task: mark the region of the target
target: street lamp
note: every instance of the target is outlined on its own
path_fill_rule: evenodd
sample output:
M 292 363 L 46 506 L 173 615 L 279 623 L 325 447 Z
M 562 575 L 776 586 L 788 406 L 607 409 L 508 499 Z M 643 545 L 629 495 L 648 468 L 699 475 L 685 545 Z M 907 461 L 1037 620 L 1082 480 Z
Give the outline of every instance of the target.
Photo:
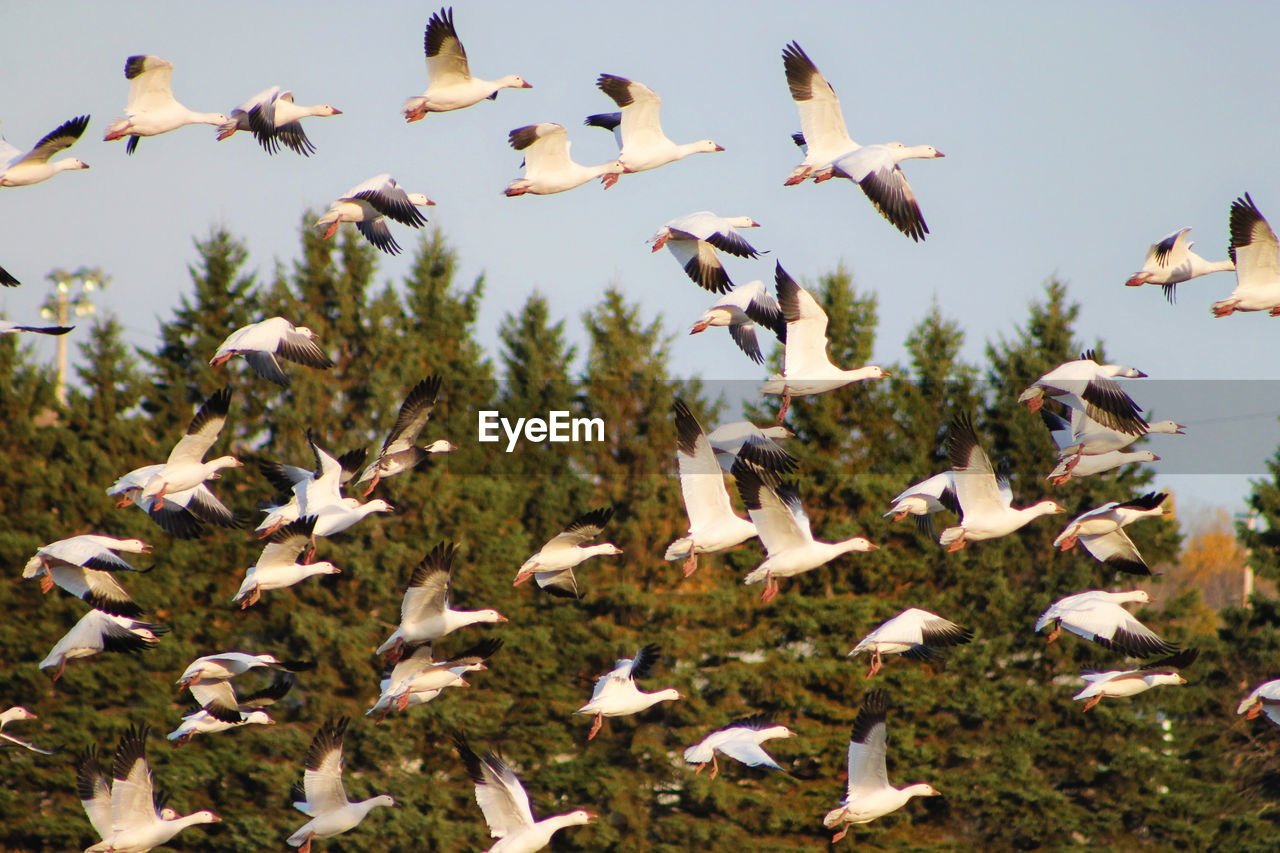
M 68 326 L 71 316 L 84 317 L 92 315 L 96 309 L 90 300 L 90 294 L 109 285 L 109 279 L 97 268 L 82 267 L 71 273 L 56 268 L 45 277 L 54 284 L 54 292 L 47 297 L 39 312 L 45 319 L 54 319 L 58 326 Z M 55 397 L 59 405 L 66 406 L 67 402 L 66 371 L 67 365 L 67 345 L 66 336 L 57 336 Z

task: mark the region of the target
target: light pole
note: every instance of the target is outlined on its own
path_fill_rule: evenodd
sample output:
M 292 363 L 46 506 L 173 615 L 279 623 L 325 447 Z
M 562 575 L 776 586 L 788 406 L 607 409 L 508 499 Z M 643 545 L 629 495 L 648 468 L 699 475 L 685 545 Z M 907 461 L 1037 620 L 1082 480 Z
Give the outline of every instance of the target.
M 89 297 L 96 289 L 107 287 L 109 280 L 98 268 L 81 267 L 72 273 L 56 268 L 45 277 L 53 283 L 54 291 L 46 299 L 40 311 L 42 318 L 54 319 L 58 326 L 67 326 L 72 315 L 82 317 L 90 315 L 96 310 Z M 55 397 L 59 405 L 65 407 L 67 403 L 66 373 L 67 365 L 67 342 L 65 334 L 57 337 Z

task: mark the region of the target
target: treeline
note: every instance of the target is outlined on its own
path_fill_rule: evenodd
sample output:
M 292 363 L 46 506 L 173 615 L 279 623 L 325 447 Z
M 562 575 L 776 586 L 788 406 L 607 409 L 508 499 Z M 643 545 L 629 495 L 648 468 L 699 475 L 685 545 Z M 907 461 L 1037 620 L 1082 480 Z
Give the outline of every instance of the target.
M 689 580 L 660 555 L 687 528 L 675 475 L 672 400 L 683 398 L 706 426 L 739 416 L 699 381 L 677 378 L 663 321 L 646 322 L 621 289 L 609 288 L 586 315 L 583 358 L 538 294 L 503 320 L 497 356 L 485 354 L 473 335 L 485 283 L 455 281 L 456 258 L 439 232 L 421 244 L 410 276 L 392 286 L 376 285 L 375 252 L 351 238 L 325 243 L 303 228 L 301 260 L 259 282 L 239 241 L 221 231 L 198 243 L 190 290 L 162 327 L 155 351 L 133 351 L 112 318 L 80 331 L 79 379 L 64 410 L 55 405 L 51 375 L 9 336 L 0 341 L 0 422 L 4 423 L 0 548 L 14 581 L 0 586 L 0 705 L 23 704 L 41 716 L 19 733 L 62 752 L 51 757 L 9 753 L 0 790 L 0 851 L 79 850 L 97 840 L 76 798 L 72 756 L 92 743 L 110 750 L 129 724 L 152 726 L 151 762 L 178 810 L 214 809 L 224 822 L 183 832 L 170 848 L 230 853 L 275 848 L 306 819 L 287 805 L 310 737 L 325 718 L 348 714 L 347 783 L 352 798 L 388 792 L 399 802 L 347 835 L 317 842 L 325 851 L 483 850 L 490 842 L 450 732 L 502 748 L 521 773 L 539 815 L 585 807 L 601 815 L 598 823 L 558 835 L 553 850 L 646 851 L 814 849 L 828 838 L 820 816 L 842 799 L 848 732 L 865 689 L 865 661 L 845 658 L 859 637 L 905 607 L 924 607 L 975 630 L 976 639 L 931 665 L 891 658 L 874 684 L 889 689 L 889 772 L 892 783 L 928 782 L 943 793 L 850 833 L 854 846 L 880 850 L 1063 849 L 1274 849 L 1280 728 L 1235 717 L 1235 705 L 1254 684 L 1280 673 L 1280 607 L 1270 599 L 1222 612 L 1216 636 L 1202 633 L 1198 592 L 1161 597 L 1142 617 L 1170 641 L 1202 649 L 1185 688 L 1163 688 L 1083 714 L 1072 700 L 1080 668 L 1122 668 L 1120 658 L 1069 636 L 1047 648 L 1030 626 L 1051 600 L 1089 588 L 1129 588 L 1086 555 L 1051 548 L 1065 518 L 1038 521 L 1013 536 L 948 555 L 911 525 L 882 518 L 894 493 L 946 467 L 941 436 L 953 414 L 971 410 L 989 454 L 1008 463 L 1018 506 L 1048 497 L 1081 509 L 1148 491 L 1151 473 L 1134 468 L 1053 488 L 1044 480 L 1054 449 L 1038 418 L 1014 404 L 1019 389 L 1093 342 L 1074 328 L 1077 312 L 1061 283 L 1051 282 L 1010 338 L 989 342 L 983 366 L 960 359 L 963 331 L 933 308 L 906 340 L 907 363 L 885 365 L 892 378 L 794 402 L 788 419 L 804 503 L 819 539 L 865 536 L 881 546 L 789 581 L 770 606 L 740 579 L 763 558 L 758 542 L 707 559 Z M 201 401 L 228 384 L 235 396 L 218 450 L 248 462 L 213 487 L 246 520 L 274 495 L 252 461 L 263 457 L 309 468 L 308 431 L 334 452 L 379 445 L 406 391 L 431 372 L 443 376 L 442 396 L 423 438 L 448 437 L 459 449 L 426 469 L 389 480 L 377 492 L 397 507 L 319 545 L 343 574 L 309 580 L 241 612 L 230 600 L 262 546 L 247 530 L 213 530 L 194 542 L 171 539 L 136 509 L 117 509 L 103 491 L 125 471 L 163 459 Z M 446 654 L 484 636 L 502 637 L 506 645 L 470 685 L 377 725 L 363 715 L 376 698 L 381 665 L 372 652 L 398 622 L 400 598 L 412 568 L 440 541 L 456 542 L 454 605 L 501 610 L 509 623 L 464 630 L 439 642 Z M 140 538 L 153 544 L 149 573 L 122 579 L 153 620 L 173 627 L 155 650 L 138 656 L 105 655 L 71 666 L 55 687 L 36 665 L 85 610 L 81 601 L 16 579 L 39 545 L 85 531 Z M 279 724 L 203 736 L 174 751 L 161 738 L 192 705 L 173 682 L 194 657 L 231 648 L 320 662 L 272 712 Z M 293 366 L 287 392 L 257 378 L 240 362 L 212 369 L 207 360 L 231 329 L 277 314 L 313 328 L 337 365 L 324 373 Z M 625 551 L 580 568 L 580 602 L 510 585 L 520 563 L 577 514 L 606 504 L 616 510 L 605 536 Z M 799 735 L 772 748 L 790 776 L 728 765 L 714 782 L 694 775 L 679 754 L 715 727 L 754 712 L 769 712 Z M 613 722 L 587 744 L 588 719 L 571 714 L 588 699 L 593 678 L 649 642 L 663 649 L 646 689 L 675 686 L 686 698 Z M 829 316 L 832 360 L 842 365 L 869 361 L 877 328 L 876 301 L 840 270 L 812 284 Z M 557 410 L 605 421 L 604 443 L 523 444 L 515 454 L 474 439 L 480 409 L 517 417 Z M 1180 538 L 1172 521 L 1147 521 L 1128 529 L 1150 565 L 1173 560 Z M 1280 456 L 1252 500 L 1280 531 Z M 1261 574 L 1276 580 L 1279 533 L 1260 531 L 1250 543 Z M 777 415 L 772 401 L 751 407 L 757 421 Z

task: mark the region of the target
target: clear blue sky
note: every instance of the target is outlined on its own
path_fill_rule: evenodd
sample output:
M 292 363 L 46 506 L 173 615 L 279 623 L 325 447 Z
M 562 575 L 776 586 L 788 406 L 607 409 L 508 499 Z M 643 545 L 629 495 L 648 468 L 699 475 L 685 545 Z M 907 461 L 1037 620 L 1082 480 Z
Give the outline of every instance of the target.
M 1226 273 L 1184 284 L 1173 308 L 1152 288 L 1123 288 L 1153 239 L 1187 225 L 1207 258 L 1225 256 L 1229 202 L 1246 190 L 1280 227 L 1280 108 L 1273 93 L 1280 8 L 1271 3 L 671 3 L 457 2 L 454 17 L 477 76 L 523 75 L 535 87 L 407 126 L 398 112 L 404 98 L 426 89 L 421 37 L 431 3 L 100 3 L 10 4 L 0 70 L 8 83 L 0 133 L 22 148 L 73 115 L 93 114 L 86 136 L 70 151 L 93 167 L 34 187 L 0 190 L 1 264 L 24 281 L 24 288 L 0 294 L 0 306 L 12 319 L 32 319 L 47 290 L 42 276 L 51 268 L 101 265 L 115 280 L 98 304 L 118 314 L 140 346 L 154 342 L 158 322 L 188 287 L 194 240 L 219 224 L 245 240 L 262 279 L 297 258 L 300 216 L 384 170 L 439 203 L 427 212 L 462 254 L 464 280 L 484 273 L 488 286 L 478 334 L 492 350 L 501 318 L 537 287 L 571 327 L 611 281 L 677 329 L 691 324 L 712 300 L 685 278 L 667 252 L 651 255 L 644 241 L 669 218 L 703 208 L 759 220 L 751 242 L 772 252 L 756 262 L 728 261 L 735 281 L 769 277 L 775 257 L 801 280 L 845 264 L 880 301 L 879 361 L 901 359 L 903 338 L 934 300 L 968 332 L 967 357 L 979 361 L 986 340 L 1010 334 L 1047 277 L 1058 275 L 1084 307 L 1078 329 L 1085 340 L 1103 339 L 1113 357 L 1165 380 L 1276 379 L 1280 320 L 1249 314 L 1214 321 L 1207 306 L 1235 286 Z M 781 181 L 801 157 L 787 136 L 799 125 L 783 76 L 780 50 L 797 39 L 838 91 L 853 138 L 865 144 L 895 140 L 935 145 L 947 159 L 905 164 L 933 234 L 918 246 L 883 222 L 855 186 L 843 181 L 784 189 Z M 608 192 L 593 184 L 559 196 L 506 199 L 500 189 L 521 171 L 505 134 L 521 124 L 553 120 L 569 127 L 575 159 L 592 164 L 615 157 L 611 135 L 580 125 L 584 115 L 614 108 L 593 84 L 601 71 L 639 79 L 663 96 L 663 128 L 677 142 L 711 137 L 727 150 L 624 178 Z M 100 136 L 126 104 L 123 59 L 133 53 L 153 53 L 174 62 L 174 94 L 193 110 L 224 112 L 270 84 L 293 89 L 299 103 L 331 103 L 345 115 L 306 123 L 316 156 L 267 155 L 245 134 L 219 144 L 207 125 L 141 141 L 135 157 Z M 1227 401 L 1197 408 L 1203 382 L 1179 386 L 1152 408 L 1193 428 L 1183 452 L 1196 458 L 1170 463 L 1173 438 L 1159 438 L 1160 476 L 1183 496 L 1234 508 L 1279 441 L 1280 396 L 1269 382 L 1230 387 Z M 674 370 L 715 379 L 756 379 L 764 375 L 715 331 L 674 344 Z M 1240 459 L 1213 462 L 1210 420 L 1239 429 Z M 379 277 L 396 281 L 408 266 L 408 255 L 383 261 Z M 1173 470 L 1223 471 L 1173 477 Z

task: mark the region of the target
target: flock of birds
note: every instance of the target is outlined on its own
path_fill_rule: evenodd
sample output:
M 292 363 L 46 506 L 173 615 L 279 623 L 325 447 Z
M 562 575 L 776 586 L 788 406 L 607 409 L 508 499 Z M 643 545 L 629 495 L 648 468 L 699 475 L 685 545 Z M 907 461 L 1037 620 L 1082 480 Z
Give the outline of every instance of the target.
M 653 251 L 668 249 L 691 280 L 720 297 L 690 331 L 724 326 L 745 355 L 762 364 L 761 328 L 783 344 L 783 370 L 761 389 L 780 398 L 778 425 L 726 424 L 708 433 L 685 402 L 675 401 L 676 457 L 689 527 L 663 554 L 691 575 L 701 555 L 722 552 L 758 537 L 767 556 L 743 581 L 761 585 L 766 604 L 780 595 L 780 582 L 876 545 L 861 536 L 830 543 L 815 538 L 796 487 L 784 479 L 798 464 L 782 443 L 791 434 L 781 425 L 793 401 L 888 375 L 875 364 L 846 370 L 828 358 L 827 316 L 814 296 L 776 264 L 773 290 L 758 280 L 735 288 L 718 253 L 751 259 L 761 254 L 737 232 L 757 222 L 703 211 L 670 220 L 651 239 Z M 365 484 L 364 499 L 384 480 L 412 470 L 455 447 L 445 439 L 418 444 L 441 390 L 441 378 L 432 375 L 411 390 L 373 463 L 362 449 L 336 457 L 310 436 L 314 468 L 267 462 L 261 472 L 282 496 L 257 529 L 267 542 L 232 601 L 246 610 L 268 594 L 340 568 L 314 558 L 318 538 L 333 536 L 392 506 L 343 494 L 343 488 Z M 1129 446 L 1147 434 L 1183 432 L 1174 421 L 1149 422 L 1118 380 L 1146 375 L 1086 353 L 1040 377 L 1018 399 L 1041 415 L 1060 451 L 1048 477 L 1055 485 L 1157 457 Z M 442 542 L 414 569 L 404 594 L 399 626 L 376 650 L 388 664 L 369 714 L 379 720 L 467 683 L 503 647 L 500 639 L 484 640 L 450 659 L 435 654 L 433 643 L 467 626 L 507 622 L 498 610 L 457 611 L 450 602 L 456 546 Z M 921 241 L 930 232 L 900 163 L 944 156 L 931 146 L 859 145 L 849 136 L 835 91 L 794 41 L 782 50 L 785 78 L 798 109 L 804 158 L 784 183 L 846 178 L 858 184 L 877 210 L 905 236 Z M 121 554 L 146 554 L 151 547 L 140 540 L 85 534 L 44 545 L 28 562 L 22 576 L 79 596 L 91 608 L 39 665 L 58 680 L 68 663 L 103 653 L 138 651 L 156 645 L 167 628 L 149 623 L 118 577 L 135 569 Z M 524 157 L 524 176 L 506 187 L 507 196 L 564 192 L 598 177 L 607 189 L 624 174 L 658 168 L 692 155 L 724 150 L 710 139 L 677 145 L 661 132 L 658 95 L 639 81 L 602 73 L 596 84 L 619 108 L 585 122 L 616 133 L 620 156 L 600 166 L 583 166 L 570 159 L 566 127 L 548 122 L 513 129 L 508 140 Z M 1053 500 L 1017 509 L 1008 481 L 991 462 L 969 416 L 961 415 L 947 429 L 949 469 L 903 490 L 885 514 L 899 521 L 911 516 L 931 536 L 936 512 L 953 511 L 960 519 L 937 537 L 948 552 L 1011 534 L 1038 518 L 1066 511 Z M 141 54 L 126 61 L 130 92 L 125 116 L 112 122 L 103 139 L 137 141 L 193 124 L 215 125 L 220 141 L 244 130 L 270 154 L 285 148 L 305 157 L 316 151 L 300 124 L 304 118 L 341 115 L 330 105 L 299 106 L 290 91 L 270 87 L 226 114 L 193 112 L 172 97 L 170 62 Z M 165 460 L 124 474 L 106 492 L 140 508 L 169 535 L 190 539 L 212 526 L 240 525 L 207 484 L 242 463 L 228 454 L 205 461 L 232 411 L 229 387 L 206 400 Z M 100 840 L 89 851 L 145 853 L 190 826 L 219 820 L 210 810 L 182 816 L 157 795 L 146 755 L 147 725 L 126 731 L 110 761 L 94 747 L 76 758 L 78 793 Z M 1146 666 L 1085 674 L 1077 700 L 1129 697 L 1160 685 L 1181 683 L 1198 650 L 1175 648 L 1121 606 L 1149 601 L 1146 592 L 1089 590 L 1053 602 L 1035 624 L 1053 641 L 1062 629 L 1129 656 L 1164 659 Z M 1238 286 L 1212 313 L 1267 310 L 1280 316 L 1280 243 L 1247 193 L 1230 206 L 1230 259 L 1211 263 L 1192 252 L 1186 227 L 1155 243 L 1129 285 L 1158 284 L 1172 301 L 1175 285 L 1201 275 L 1234 269 Z M 167 736 L 175 745 L 232 728 L 273 722 L 268 712 L 315 663 L 227 650 L 200 657 L 177 679 L 200 707 Z M 836 836 L 900 808 L 913 797 L 940 794 L 927 783 L 894 788 L 886 774 L 888 696 L 872 689 L 864 697 L 849 739 L 845 799 L 823 819 Z M 583 809 L 537 821 L 519 777 L 497 752 L 475 753 L 460 732 L 454 740 L 499 853 L 532 853 L 564 827 L 589 823 L 594 816 Z M 343 740 L 348 718 L 323 722 L 310 744 L 293 805 L 309 819 L 286 840 L 296 848 L 355 828 L 375 807 L 396 805 L 388 794 L 352 803 L 343 786 Z M 449 8 L 431 15 L 424 37 L 429 87 L 403 104 L 406 121 L 472 106 L 506 88 L 531 88 L 517 75 L 490 81 L 473 78 Z M 346 221 L 383 252 L 400 252 L 388 222 L 419 228 L 431 200 L 382 173 L 349 189 L 316 223 L 327 239 Z M 280 359 L 321 371 L 335 364 L 313 331 L 276 316 L 233 331 L 210 358 L 215 368 L 241 356 L 259 377 L 285 388 L 291 383 Z M 1053 543 L 1066 552 L 1078 544 L 1113 571 L 1151 574 L 1124 527 L 1165 512 L 1166 494 L 1106 503 L 1073 519 Z M 581 595 L 575 570 L 590 558 L 622 553 L 601 538 L 613 512 L 607 507 L 586 511 L 524 562 L 513 579 L 563 597 Z M 870 655 L 869 679 L 891 654 L 921 660 L 971 640 L 974 632 L 933 612 L 911 607 L 869 632 L 849 653 Z M 629 716 L 682 696 L 676 689 L 640 690 L 660 656 L 651 644 L 600 676 L 578 714 L 593 718 L 588 739 L 596 737 L 607 717 Z M 683 752 L 686 762 L 718 773 L 717 753 L 753 767 L 781 769 L 762 744 L 795 733 L 761 714 L 719 728 Z M 83 115 L 62 124 L 25 153 L 5 144 L 0 154 L 0 187 L 26 186 L 87 165 L 75 158 L 51 159 L 80 139 L 90 119 Z M 1241 703 L 1239 713 L 1280 721 L 1280 680 L 1263 684 Z M 236 679 L 258 669 L 274 675 L 260 690 L 241 690 Z M 4 324 L 0 332 L 66 333 L 69 328 Z M 16 706 L 0 715 L 0 727 L 36 717 Z M 749 517 L 736 514 L 724 474 L 729 474 Z M 48 751 L 0 731 L 0 743 Z M 0 269 L 0 284 L 19 283 Z

